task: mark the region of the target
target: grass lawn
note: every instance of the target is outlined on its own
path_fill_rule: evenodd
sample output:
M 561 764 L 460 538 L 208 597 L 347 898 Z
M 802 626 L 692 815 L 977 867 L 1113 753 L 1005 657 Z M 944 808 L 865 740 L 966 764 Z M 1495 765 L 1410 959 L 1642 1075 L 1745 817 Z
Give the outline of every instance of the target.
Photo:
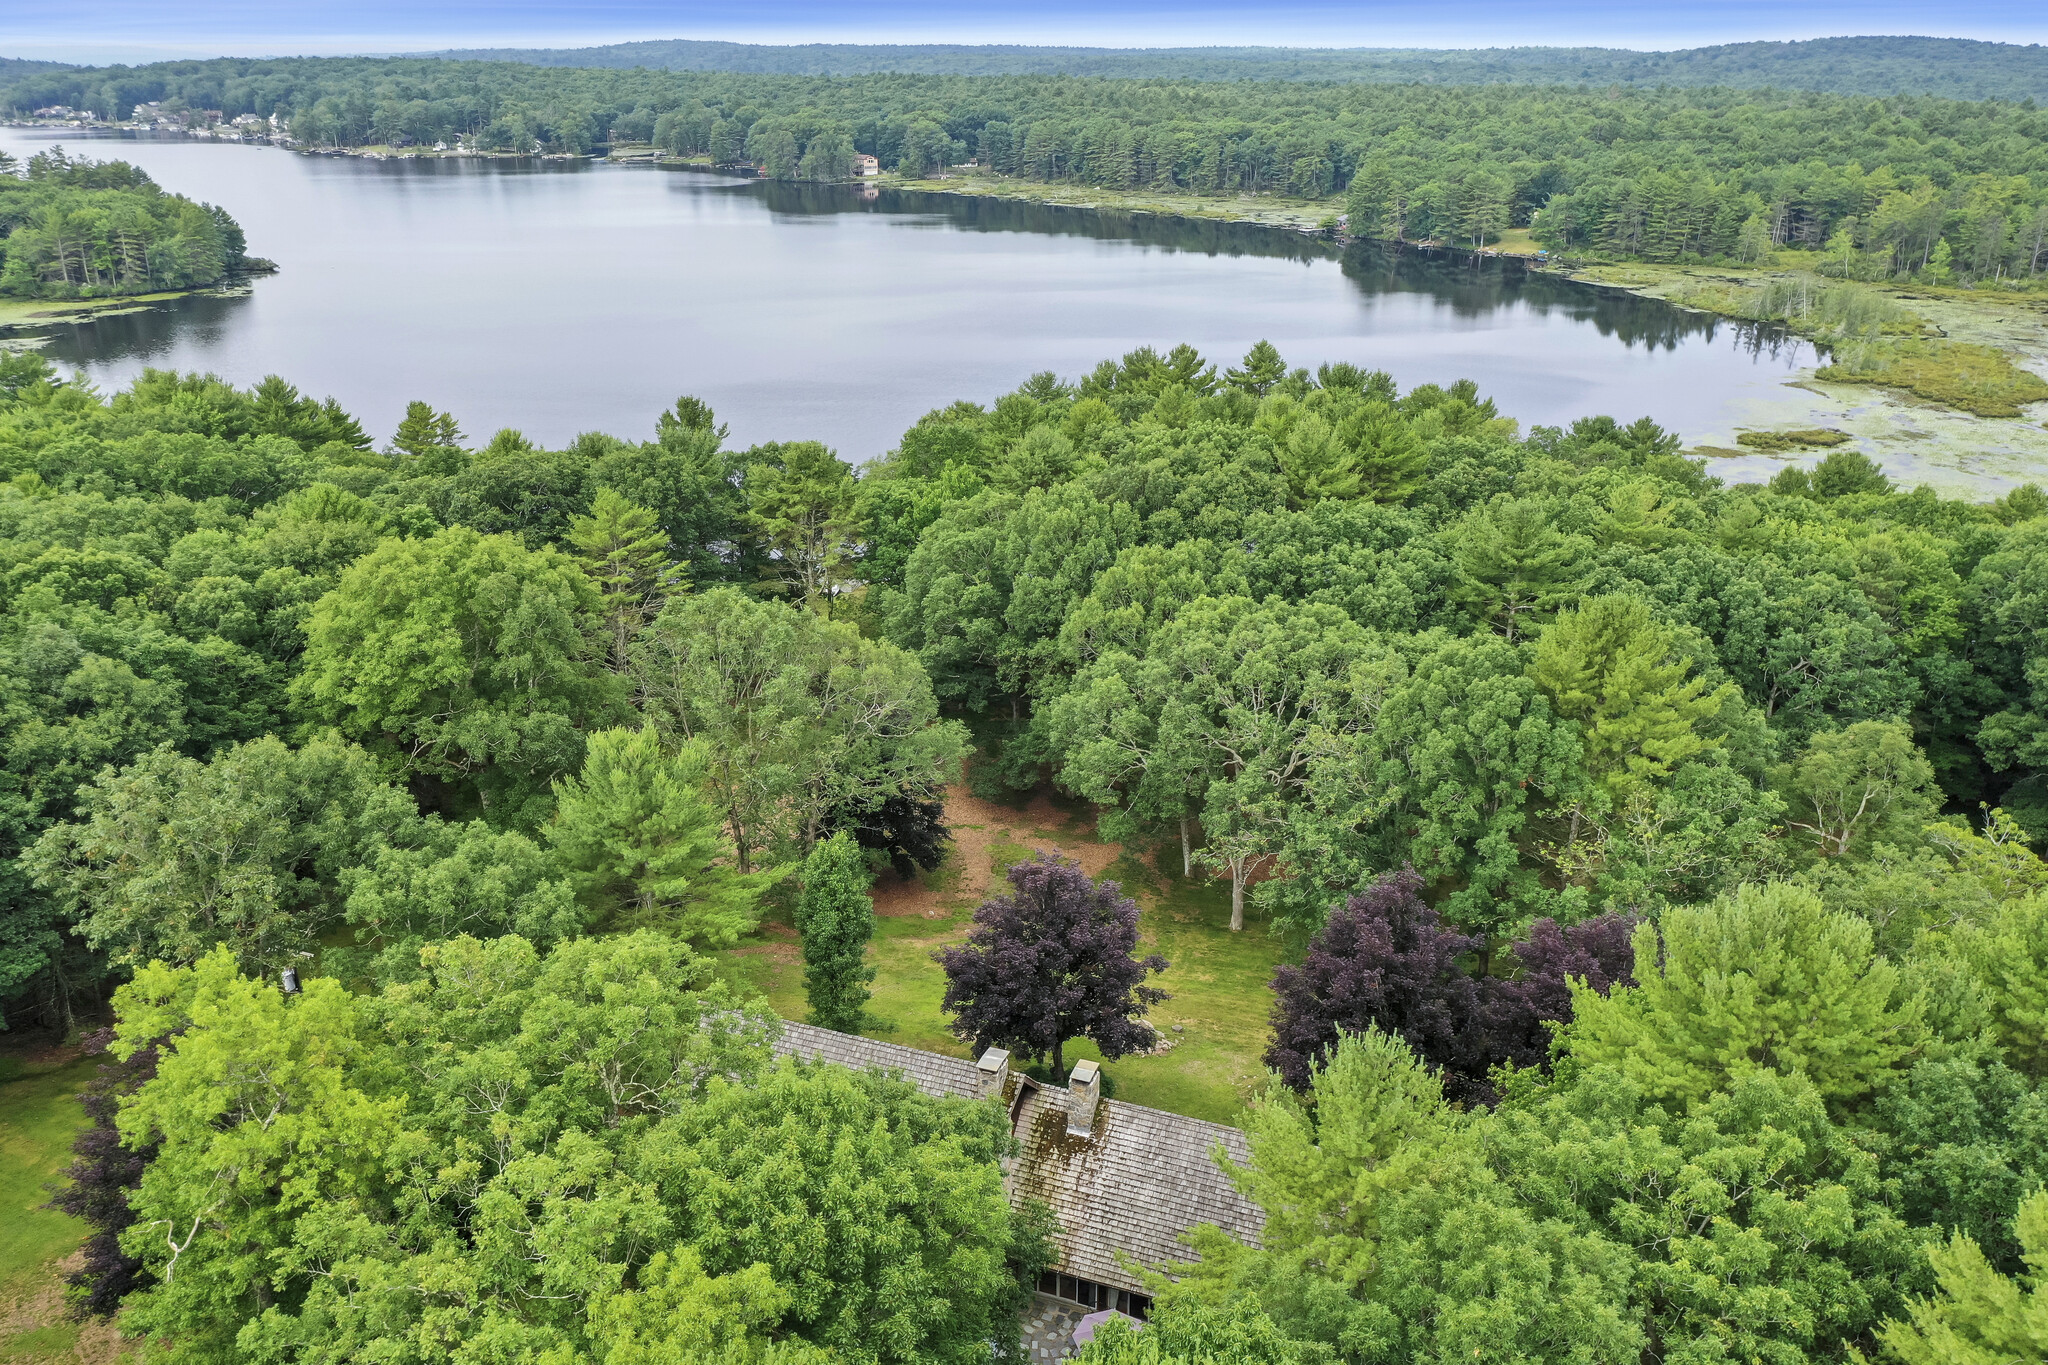
M 54 1265 L 79 1247 L 87 1232 L 84 1223 L 41 1207 L 49 1198 L 48 1186 L 68 1162 L 70 1143 L 87 1121 L 74 1096 L 93 1075 L 98 1062 L 88 1059 L 41 1066 L 0 1054 L 0 1219 L 5 1219 L 0 1238 L 0 1361 L 9 1365 L 76 1360 L 82 1329 L 62 1316 L 61 1277 Z
M 934 948 L 964 940 L 975 907 L 1007 867 L 1043 848 L 1078 858 L 1089 873 L 1116 878 L 1141 905 L 1141 952 L 1161 952 L 1172 965 L 1155 980 L 1173 996 L 1150 1013 L 1173 1046 L 1163 1054 L 1108 1063 L 1104 1069 L 1117 1098 L 1223 1123 L 1235 1123 L 1244 1100 L 1264 1074 L 1259 1058 L 1267 1042 L 1271 973 L 1281 958 L 1281 944 L 1255 919 L 1238 935 L 1228 932 L 1228 887 L 1179 877 L 1177 849 L 1168 875 L 1096 840 L 1087 813 L 1040 798 L 1024 808 L 981 802 L 956 789 L 947 802 L 957 841 L 944 867 L 911 885 L 884 874 L 876 888 L 878 926 L 869 956 L 876 970 L 867 1036 L 963 1057 L 971 1050 L 950 1035 L 941 1006 L 945 977 L 930 955 Z M 784 1017 L 802 1019 L 806 1009 L 797 939 L 788 923 L 769 922 L 761 933 L 720 957 L 727 979 L 761 993 Z M 1101 1056 L 1091 1044 L 1075 1040 L 1066 1047 L 1067 1060 Z

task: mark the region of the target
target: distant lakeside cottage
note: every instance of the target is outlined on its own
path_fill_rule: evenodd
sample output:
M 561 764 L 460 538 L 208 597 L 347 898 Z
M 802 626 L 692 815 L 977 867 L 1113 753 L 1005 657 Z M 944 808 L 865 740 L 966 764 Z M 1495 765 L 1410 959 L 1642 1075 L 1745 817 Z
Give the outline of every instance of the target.
M 879 175 L 879 163 L 876 157 L 866 154 L 856 154 L 853 159 L 853 174 L 857 177 L 872 177 Z
M 1100 1069 L 1092 1060 L 1075 1063 L 1065 1090 L 1012 1071 L 1008 1051 L 992 1048 L 977 1062 L 786 1021 L 775 1054 L 899 1074 L 927 1095 L 1002 1100 L 1021 1151 L 1004 1164 L 1004 1186 L 1013 1205 L 1035 1197 L 1050 1205 L 1060 1225 L 1055 1266 L 1043 1275 L 1025 1329 L 1033 1359 L 1055 1359 L 1084 1313 L 1112 1309 L 1143 1319 L 1151 1307 L 1145 1284 L 1124 1263 L 1151 1265 L 1192 1258 L 1180 1235 L 1199 1224 L 1210 1223 L 1241 1241 L 1256 1245 L 1263 1230 L 1263 1212 L 1236 1189 L 1211 1155 L 1218 1146 L 1235 1163 L 1248 1161 L 1248 1143 L 1239 1129 L 1102 1097 Z

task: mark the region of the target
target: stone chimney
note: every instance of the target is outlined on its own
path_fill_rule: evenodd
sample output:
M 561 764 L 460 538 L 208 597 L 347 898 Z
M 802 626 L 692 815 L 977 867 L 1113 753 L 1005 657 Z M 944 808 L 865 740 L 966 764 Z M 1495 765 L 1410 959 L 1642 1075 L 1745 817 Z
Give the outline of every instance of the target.
M 982 1055 L 977 1064 L 979 1075 L 977 1093 L 984 1098 L 993 1097 L 1001 1101 L 1005 1098 L 1010 1070 L 1010 1054 L 1008 1050 L 999 1048 L 990 1048 Z
M 1067 1136 L 1086 1139 L 1091 1136 L 1101 1096 L 1101 1077 L 1099 1063 L 1085 1059 L 1075 1063 L 1070 1072 L 1067 1112 Z

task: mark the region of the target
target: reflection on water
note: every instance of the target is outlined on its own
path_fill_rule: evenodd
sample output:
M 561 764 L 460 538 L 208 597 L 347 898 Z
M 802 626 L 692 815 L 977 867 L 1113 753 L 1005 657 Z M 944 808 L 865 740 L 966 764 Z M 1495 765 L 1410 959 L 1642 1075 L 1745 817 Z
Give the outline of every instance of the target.
M 191 296 L 130 313 L 103 317 L 89 323 L 64 326 L 49 333 L 55 338 L 44 352 L 67 367 L 94 367 L 130 359 L 170 358 L 180 344 L 217 347 L 234 325 L 236 315 L 251 306 L 249 294 Z
M 1040 369 L 1073 376 L 1135 346 L 1188 342 L 1225 363 L 1265 337 L 1295 366 L 1342 360 L 1389 371 L 1404 386 L 1469 377 L 1524 424 L 1564 422 L 1592 412 L 1652 417 L 1695 438 L 1726 429 L 1730 414 L 1813 358 L 1797 339 L 1531 270 L 1511 259 L 1330 239 L 1255 225 L 886 189 L 779 184 L 685 171 L 537 161 L 369 161 L 161 138 L 72 149 L 133 159 L 168 188 L 226 206 L 243 222 L 253 250 L 283 267 L 239 297 L 204 297 L 57 331 L 50 354 L 112 388 L 150 365 L 212 371 L 243 385 L 275 372 L 352 410 L 373 432 L 390 432 L 411 397 L 451 410 L 475 440 L 506 424 L 552 444 L 593 428 L 635 437 L 681 392 L 709 400 L 740 442 L 819 437 L 859 460 L 884 451 L 922 412 L 965 396 L 986 402 Z M 23 156 L 51 139 L 0 128 L 0 147 Z
M 969 232 L 1010 232 L 1083 237 L 1216 257 L 1261 257 L 1305 262 L 1338 261 L 1344 276 L 1364 295 L 1407 293 L 1427 295 L 1461 317 L 1477 317 L 1515 304 L 1589 325 L 1626 345 L 1673 349 L 1687 337 L 1712 341 L 1727 334 L 1753 354 L 1775 359 L 1792 336 L 1779 326 L 1724 319 L 1615 289 L 1592 286 L 1537 269 L 1509 257 L 1371 241 L 1339 243 L 1317 235 L 1250 224 L 1109 209 L 1095 210 L 1017 200 L 883 189 L 849 190 L 843 187 L 743 181 L 736 189 L 756 193 L 774 214 L 793 218 L 846 213 L 883 214 L 906 226 L 948 227 Z

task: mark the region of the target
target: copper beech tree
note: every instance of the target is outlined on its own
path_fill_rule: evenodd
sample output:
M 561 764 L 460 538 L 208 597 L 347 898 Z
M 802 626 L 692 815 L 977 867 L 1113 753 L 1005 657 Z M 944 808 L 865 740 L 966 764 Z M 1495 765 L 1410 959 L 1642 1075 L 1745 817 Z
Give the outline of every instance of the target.
M 1035 1057 L 1049 1058 L 1055 1077 L 1065 1076 L 1063 1045 L 1069 1038 L 1088 1038 L 1111 1061 L 1147 1046 L 1153 1035 L 1140 1018 L 1151 1005 L 1169 998 L 1165 991 L 1143 984 L 1148 975 L 1166 970 L 1169 962 L 1157 953 L 1137 959 L 1138 907 L 1115 882 L 1092 880 L 1075 862 L 1042 853 L 1009 869 L 1010 891 L 990 897 L 979 906 L 966 943 L 933 952 L 948 978 L 942 1007 L 955 1015 L 953 1031 L 980 1050 L 999 1045 Z

